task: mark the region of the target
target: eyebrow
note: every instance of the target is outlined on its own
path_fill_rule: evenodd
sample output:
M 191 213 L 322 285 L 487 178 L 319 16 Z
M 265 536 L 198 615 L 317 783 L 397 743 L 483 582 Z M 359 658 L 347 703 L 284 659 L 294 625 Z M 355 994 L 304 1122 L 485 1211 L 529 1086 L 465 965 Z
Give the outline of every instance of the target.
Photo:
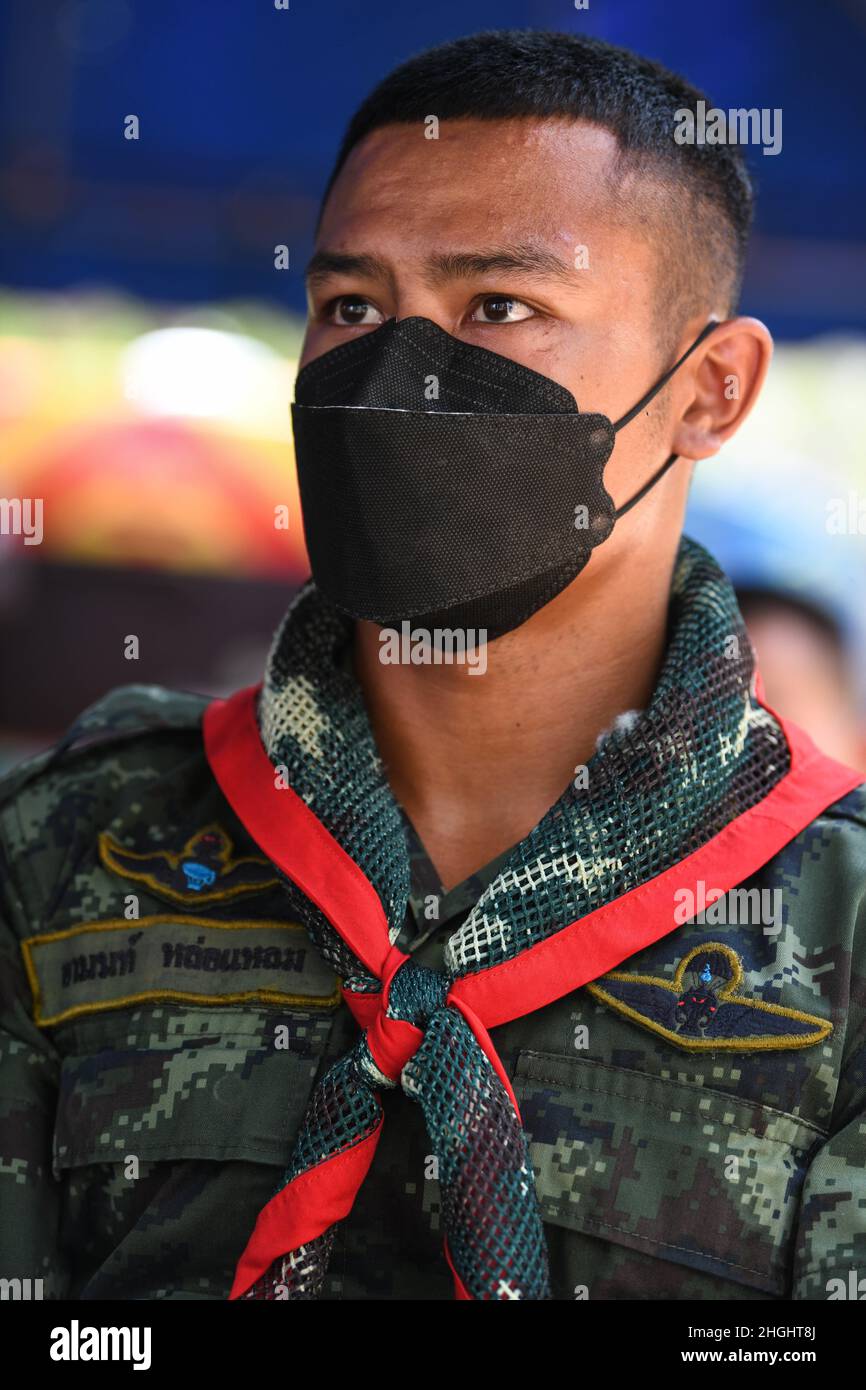
M 529 273 L 543 278 L 557 280 L 574 287 L 579 281 L 572 266 L 547 249 L 531 245 L 513 247 L 497 247 L 474 252 L 433 253 L 428 258 L 424 278 L 429 285 L 436 286 L 453 279 L 465 279 L 497 272 Z M 356 275 L 375 280 L 393 282 L 393 273 L 385 262 L 373 255 L 325 251 L 317 251 L 311 259 L 305 272 L 308 284 L 317 284 L 334 275 Z
M 435 253 L 429 257 L 426 277 L 431 284 L 438 284 L 447 279 L 466 278 L 497 272 L 527 272 L 544 278 L 560 280 L 573 286 L 578 278 L 574 274 L 574 268 L 551 251 L 539 246 L 525 245 L 514 247 L 498 247 L 476 252 Z
M 391 272 L 384 262 L 372 255 L 325 251 L 318 251 L 312 257 L 306 269 L 305 278 L 308 283 L 315 284 L 333 275 L 358 275 L 370 279 L 391 280 Z

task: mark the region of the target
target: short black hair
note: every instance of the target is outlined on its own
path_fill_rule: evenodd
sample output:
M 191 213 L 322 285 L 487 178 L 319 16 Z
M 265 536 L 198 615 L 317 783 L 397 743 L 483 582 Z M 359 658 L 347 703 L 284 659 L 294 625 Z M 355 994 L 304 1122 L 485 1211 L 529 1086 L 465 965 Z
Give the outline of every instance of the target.
M 665 272 L 660 278 L 661 308 L 675 309 L 682 320 L 721 294 L 725 312 L 734 313 L 739 302 L 746 248 L 753 210 L 753 186 L 738 144 L 677 144 L 673 137 L 679 110 L 695 111 L 698 100 L 711 104 L 701 91 L 658 63 L 595 38 L 541 30 L 484 31 L 428 49 L 398 66 L 378 84 L 354 115 L 348 127 L 323 196 L 322 207 L 351 151 L 370 133 L 386 125 L 422 122 L 432 113 L 440 120 L 471 118 L 494 121 L 521 118 L 582 120 L 610 130 L 617 138 L 620 151 L 617 172 L 622 176 L 636 172 L 662 187 L 656 201 L 667 240 Z M 678 253 L 685 239 L 686 256 Z

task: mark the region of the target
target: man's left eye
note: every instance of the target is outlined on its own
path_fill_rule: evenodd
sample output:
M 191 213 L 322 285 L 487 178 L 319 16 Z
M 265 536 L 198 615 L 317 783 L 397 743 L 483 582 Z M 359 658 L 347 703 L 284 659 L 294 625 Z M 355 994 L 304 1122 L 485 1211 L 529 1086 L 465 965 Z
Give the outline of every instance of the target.
M 476 307 L 470 317 L 472 321 L 491 323 L 509 323 L 521 321 L 533 316 L 535 312 L 532 308 L 521 301 L 501 296 L 486 296 Z

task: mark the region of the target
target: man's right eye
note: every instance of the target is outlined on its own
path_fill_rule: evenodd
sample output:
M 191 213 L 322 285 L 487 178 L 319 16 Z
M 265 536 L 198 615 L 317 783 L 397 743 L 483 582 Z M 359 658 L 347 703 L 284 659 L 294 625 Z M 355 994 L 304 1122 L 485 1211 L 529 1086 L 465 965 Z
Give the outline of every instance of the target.
M 370 301 L 358 296 L 342 296 L 331 301 L 326 307 L 325 316 L 327 320 L 340 326 L 372 326 L 384 323 L 384 316 Z

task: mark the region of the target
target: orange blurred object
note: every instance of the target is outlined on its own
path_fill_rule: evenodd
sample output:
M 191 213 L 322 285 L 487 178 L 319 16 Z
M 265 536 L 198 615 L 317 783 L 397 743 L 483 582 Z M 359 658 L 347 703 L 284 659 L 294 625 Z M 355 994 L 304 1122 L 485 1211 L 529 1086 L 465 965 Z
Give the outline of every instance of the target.
M 285 487 L 275 496 L 268 469 L 259 475 L 249 467 L 252 446 L 217 433 L 198 423 L 157 418 L 86 425 L 64 431 L 33 458 L 27 477 L 27 494 L 44 499 L 45 553 L 77 561 L 153 565 L 175 569 L 295 577 L 307 572 L 290 450 L 285 449 Z M 275 525 L 278 510 L 289 519 L 289 529 Z

